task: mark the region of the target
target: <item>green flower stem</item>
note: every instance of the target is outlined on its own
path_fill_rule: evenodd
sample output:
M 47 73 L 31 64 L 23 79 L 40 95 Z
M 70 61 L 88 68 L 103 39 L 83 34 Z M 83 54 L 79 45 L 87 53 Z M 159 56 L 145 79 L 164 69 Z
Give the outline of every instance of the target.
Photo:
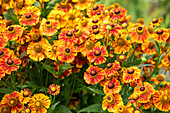
M 52 105 L 55 101 L 55 94 L 54 97 L 52 100 L 53 100 L 52 103 Z
M 130 39 L 133 49 L 134 49 L 134 46 L 130 37 L 128 29 L 126 27 L 126 30 Z
M 47 87 L 48 79 L 48 70 L 47 73 L 46 78 L 45 87 Z

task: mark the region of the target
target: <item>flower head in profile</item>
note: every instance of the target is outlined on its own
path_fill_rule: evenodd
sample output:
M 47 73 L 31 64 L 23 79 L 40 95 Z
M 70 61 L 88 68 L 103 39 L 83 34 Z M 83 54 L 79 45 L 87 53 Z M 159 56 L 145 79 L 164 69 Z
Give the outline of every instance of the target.
M 163 19 L 153 19 L 149 24 L 149 25 L 152 29 L 154 26 L 158 26 L 157 27 L 161 24 L 162 20 Z
M 103 69 L 98 67 L 99 66 L 96 66 L 90 65 L 84 74 L 84 78 L 85 82 L 89 84 L 93 84 L 94 86 L 95 83 L 99 83 L 100 81 L 104 79 L 104 75 L 105 73 Z
M 89 62 L 93 63 L 93 61 L 95 65 L 101 64 L 106 62 L 106 58 L 104 57 L 108 57 L 108 50 L 107 52 L 106 47 L 102 46 L 101 46 L 100 42 L 97 42 L 93 48 L 94 49 L 90 50 L 87 56 L 87 58 L 89 61 Z
M 155 42 L 151 41 L 144 41 L 146 42 L 142 43 L 142 48 L 143 52 L 147 54 L 147 55 L 156 54 L 156 49 Z
M 72 0 L 72 2 L 77 2 L 74 6 L 75 8 L 79 10 L 83 10 L 87 9 L 93 5 L 94 1 L 95 0 Z
M 163 28 L 158 28 L 155 30 L 157 31 L 152 34 L 154 40 L 161 43 L 163 42 L 167 42 L 166 41 L 169 37 L 169 33 L 167 29 Z
M 49 86 L 48 92 L 49 94 L 56 95 L 60 93 L 60 86 L 53 84 Z
M 17 25 L 11 25 L 10 27 L 9 25 L 3 33 L 4 37 L 5 37 L 10 41 L 16 40 L 18 37 L 22 36 L 23 30 L 23 28 L 21 26 Z
M 47 109 L 50 107 L 51 101 L 48 96 L 45 95 L 41 93 L 37 94 L 34 94 L 30 100 L 28 106 L 32 108 L 35 108 L 37 112 L 38 113 L 47 113 Z

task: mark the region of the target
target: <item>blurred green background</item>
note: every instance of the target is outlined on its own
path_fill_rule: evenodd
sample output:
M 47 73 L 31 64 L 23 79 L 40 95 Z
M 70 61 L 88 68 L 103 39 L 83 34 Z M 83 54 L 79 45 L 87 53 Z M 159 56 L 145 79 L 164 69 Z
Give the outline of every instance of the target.
M 151 21 L 155 18 L 162 18 L 163 20 L 161 26 L 162 27 L 166 28 L 170 28 L 170 0 L 100 0 L 95 4 L 106 4 L 104 5 L 108 6 L 114 3 L 118 3 L 123 7 L 127 9 L 128 12 L 129 13 L 127 14 L 132 16 L 131 21 L 135 23 L 138 18 L 143 18 L 145 21 L 145 25 L 147 25 L 148 26 Z

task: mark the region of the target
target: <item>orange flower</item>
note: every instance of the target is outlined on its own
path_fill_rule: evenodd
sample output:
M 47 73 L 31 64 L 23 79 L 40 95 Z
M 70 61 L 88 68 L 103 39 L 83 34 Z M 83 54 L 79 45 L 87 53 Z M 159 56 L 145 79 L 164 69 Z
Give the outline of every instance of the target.
M 61 62 L 65 62 L 70 63 L 74 60 L 76 55 L 77 55 L 77 50 L 74 46 L 69 43 L 65 44 L 67 43 L 63 43 L 59 45 L 58 44 L 57 53 L 58 58 Z
M 90 65 L 84 74 L 84 78 L 85 82 L 89 84 L 93 84 L 94 86 L 95 83 L 99 83 L 100 81 L 104 79 L 104 75 L 105 73 L 103 69 L 98 67 L 99 66 L 96 66 Z
M 46 56 L 50 59 L 58 61 L 56 60 L 58 60 L 57 53 L 57 49 L 59 42 L 60 41 L 54 40 L 53 43 L 52 47 L 51 45 L 47 46 L 45 54 L 46 54 Z
M 25 30 L 24 29 L 22 36 L 17 38 L 16 42 L 20 44 L 20 45 L 24 45 L 24 44 L 29 42 L 31 37 L 31 34 L 30 36 L 29 31 Z
M 163 19 L 153 19 L 152 22 L 149 23 L 149 27 L 153 28 L 154 26 L 158 26 L 157 27 L 161 24 L 162 20 Z
M 94 7 L 87 10 L 87 14 L 90 18 L 91 17 L 95 15 L 97 15 L 97 13 L 103 13 L 104 15 L 106 8 L 103 4 L 96 4 L 93 6 Z
M 125 8 L 121 7 L 119 7 L 111 9 L 110 14 L 109 14 L 113 21 L 115 21 L 120 20 L 120 21 L 124 19 L 124 18 L 127 14 L 127 10 Z
M 67 2 L 69 1 L 63 1 L 61 2 L 59 3 L 61 4 L 57 3 L 56 4 L 54 8 L 55 9 L 60 10 L 66 12 L 67 12 L 74 7 L 72 5 Z
M 27 7 L 32 5 L 36 0 L 17 0 L 16 2 L 15 0 L 14 7 L 14 12 L 16 15 L 21 14 L 23 14 L 23 11 L 24 13 Z
M 32 92 L 28 89 L 23 89 L 25 90 L 21 90 L 21 94 L 23 97 L 22 103 L 23 102 L 25 104 L 27 104 L 29 101 L 32 95 Z
M 140 26 L 132 28 L 131 29 L 129 33 L 130 39 L 131 37 L 132 42 L 142 43 L 149 39 L 150 37 L 149 33 L 144 25 L 140 25 Z
M 170 109 L 170 92 L 168 91 L 156 91 L 154 95 L 153 96 L 153 100 L 154 106 L 158 109 L 162 111 L 164 111 L 168 112 Z
M 90 40 L 86 40 L 85 43 L 79 46 L 79 50 L 84 57 L 86 57 L 86 56 L 89 52 L 89 51 L 93 49 L 94 45 L 94 43 Z
M 95 65 L 101 64 L 106 62 L 106 58 L 104 57 L 108 57 L 108 52 L 106 48 L 106 47 L 100 45 L 100 42 L 97 42 L 93 48 L 93 50 L 90 50 L 87 56 L 87 58 L 89 61 L 89 62 L 93 63 L 93 61 Z
M 0 67 L 4 70 L 6 74 L 11 74 L 11 71 L 15 71 L 20 68 L 19 67 L 19 66 L 21 63 L 20 59 L 16 57 L 11 54 L 10 56 L 6 58 L 7 57 L 2 57 L 0 60 Z
M 12 41 L 17 39 L 19 35 L 19 37 L 21 37 L 23 32 L 23 28 L 21 26 L 17 25 L 11 25 L 10 27 L 9 25 L 7 29 L 6 27 L 6 29 L 3 33 L 4 36 L 8 38 L 9 41 Z
M 5 75 L 5 71 L 2 69 L 0 69 L 0 81 L 2 77 L 3 78 Z
M 170 53 L 168 53 L 161 61 L 162 64 L 164 68 L 168 71 L 169 71 L 170 61 Z
M 159 85 L 161 81 L 164 85 L 165 84 L 167 83 L 165 80 L 165 75 L 163 74 L 158 74 L 156 77 L 152 78 L 152 79 L 156 85 Z
M 105 69 L 106 74 L 109 75 L 114 75 L 118 69 L 122 68 L 121 67 L 119 62 L 115 60 L 115 62 L 113 63 L 108 63 L 106 68 Z
M 114 94 L 107 94 L 104 98 L 104 99 L 102 103 L 102 107 L 105 112 L 106 108 L 109 112 L 115 112 L 115 107 L 120 104 L 123 104 L 122 98 L 120 94 L 118 93 Z
M 138 102 L 143 103 L 149 102 L 150 97 L 151 99 L 151 94 L 152 96 L 155 92 L 155 89 L 154 88 L 150 83 L 146 82 L 142 83 L 140 83 L 139 82 L 138 87 L 135 87 L 134 92 L 135 93 L 139 95 L 139 97 Z
M 4 49 L 0 49 L 0 59 L 4 57 L 5 58 L 7 59 L 11 54 L 11 50 L 10 50 L 7 48 L 2 48 Z
M 60 26 L 58 26 L 58 22 L 53 20 L 46 20 L 44 17 L 43 19 L 40 26 L 40 32 L 41 34 L 46 36 L 50 36 L 54 35 L 57 31 L 58 30 L 55 30 L 60 28 Z
M 32 108 L 35 108 L 37 112 L 38 113 L 47 113 L 47 110 L 50 106 L 51 102 L 48 96 L 45 95 L 41 93 L 37 94 L 33 94 L 35 95 L 31 97 L 33 98 L 31 98 L 29 103 L 28 106 Z
M 112 80 L 107 81 L 104 85 L 104 89 L 103 89 L 105 94 L 115 94 L 120 92 L 122 87 L 121 87 L 120 83 L 117 79 L 113 78 L 112 79 Z
M 78 44 L 81 44 L 86 41 L 86 39 L 89 35 L 89 31 L 82 31 L 84 30 L 80 28 L 76 28 L 76 30 L 74 32 L 75 37 L 78 38 Z
M 27 49 L 27 53 L 31 59 L 35 60 L 36 61 L 40 61 L 44 59 L 45 57 L 45 53 L 44 55 L 45 51 L 46 51 L 44 46 L 42 45 L 45 43 L 39 43 L 41 42 L 37 43 L 33 43 L 33 42 L 29 44 Z
M 118 54 L 124 53 L 122 54 L 124 54 L 128 52 L 132 46 L 131 47 L 131 43 L 129 39 L 128 41 L 125 37 L 121 36 L 122 37 L 115 37 L 115 41 L 112 41 L 111 44 L 113 48 L 115 53 Z
M 146 42 L 142 43 L 142 47 L 143 53 L 144 51 L 147 55 L 156 54 L 156 51 L 155 42 L 151 41 L 144 41 Z
M 163 42 L 167 42 L 166 41 L 169 37 L 169 33 L 167 29 L 163 28 L 158 28 L 155 30 L 157 31 L 152 34 L 154 40 L 161 43 Z
M 74 27 L 74 26 L 78 25 L 78 23 L 80 19 L 79 16 L 80 18 L 80 11 L 75 9 L 70 9 L 68 13 L 69 17 L 68 18 L 67 25 L 68 23 L 68 27 L 69 25 Z
M 66 26 L 65 25 L 67 24 L 67 21 L 69 17 L 69 15 L 67 15 L 64 11 L 60 10 L 51 10 L 48 16 L 48 19 L 51 20 L 56 20 L 58 22 L 58 26 L 62 28 Z
M 72 2 L 77 2 L 74 6 L 75 8 L 79 10 L 83 10 L 87 9 L 92 6 L 92 5 L 94 2 L 94 0 L 72 0 Z
M 14 92 L 10 94 L 6 94 L 2 99 L 1 103 L 3 108 L 3 106 L 9 106 L 10 111 L 9 109 L 9 111 L 12 113 L 19 113 L 21 110 L 22 112 L 22 110 L 24 107 L 24 103 L 22 101 L 23 96 L 19 93 L 20 92 L 15 91 Z M 1 110 L 2 112 L 2 108 L 0 108 Z M 7 107 L 6 107 L 7 109 L 9 108 Z
M 24 15 L 19 19 L 21 25 L 26 26 L 33 26 L 37 24 L 39 20 L 39 15 L 33 15 L 33 13 L 31 12 L 27 13 L 22 14 Z
M 34 6 L 32 6 L 25 8 L 25 9 L 23 13 L 23 15 L 19 20 L 21 25 L 28 26 L 33 26 L 37 24 L 39 20 L 40 14 L 41 14 L 40 9 Z
M 53 84 L 49 86 L 48 92 L 49 94 L 56 95 L 60 93 L 60 86 Z
M 24 107 L 24 108 L 21 113 L 37 113 L 35 108 L 28 107 Z
M 4 48 L 7 44 L 8 39 L 5 37 L 1 37 L 0 35 L 0 48 Z
M 141 70 L 137 67 L 134 66 L 127 68 L 127 70 L 123 72 L 123 81 L 126 83 L 130 83 L 138 79 L 139 79 L 141 72 Z
M 113 113 L 132 113 L 133 109 L 134 110 L 132 106 L 131 108 L 131 103 L 129 101 L 126 106 L 121 103 L 115 106 L 114 110 L 116 111 Z
M 100 30 L 102 29 L 97 28 L 96 29 L 92 29 L 91 33 L 90 33 L 89 37 L 92 41 L 96 41 L 102 39 L 103 37 L 102 33 L 104 33 Z M 92 27 L 95 26 L 94 24 Z
M 111 35 L 116 36 L 119 32 L 121 29 L 121 28 L 118 24 L 114 23 L 108 23 L 110 24 L 105 25 L 107 24 L 102 24 L 101 27 L 101 33 L 102 31 L 105 35 L 107 32 L 107 31 L 106 27 L 109 26 L 111 27 L 111 30 L 110 28 L 108 33 L 110 37 Z
M 73 30 L 66 30 L 68 31 L 64 31 L 59 34 L 59 40 L 66 42 L 65 43 L 69 42 L 69 43 L 73 44 L 77 43 L 78 40 L 75 36 L 73 32 Z

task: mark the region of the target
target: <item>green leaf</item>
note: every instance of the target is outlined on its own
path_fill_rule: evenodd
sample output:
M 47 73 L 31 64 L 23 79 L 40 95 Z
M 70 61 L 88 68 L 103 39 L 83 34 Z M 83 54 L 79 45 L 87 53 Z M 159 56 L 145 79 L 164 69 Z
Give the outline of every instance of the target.
M 135 65 L 139 65 L 142 61 L 142 59 L 140 58 L 136 60 L 130 63 L 129 62 L 129 66 Z M 145 57 L 146 59 L 146 61 L 150 59 L 153 55 L 154 54 L 150 55 L 149 55 Z
M 142 64 L 144 65 L 140 65 L 140 67 L 149 66 L 154 66 L 151 64 Z
M 15 87 L 18 87 L 22 89 L 23 89 L 29 86 L 25 85 L 19 84 Z
M 47 92 L 48 90 L 48 88 L 42 88 L 38 91 L 43 92 Z
M 95 89 L 90 87 L 88 87 L 88 89 L 97 94 L 101 95 L 105 95 L 102 90 Z
M 160 48 L 158 42 L 155 41 L 156 48 L 156 52 L 157 52 L 159 56 L 160 53 Z
M 78 113 L 82 112 L 106 112 L 104 111 L 103 111 L 102 106 L 101 104 L 94 104 L 92 105 L 91 105 L 85 108 L 81 109 Z
M 9 9 L 9 11 L 8 9 L 6 13 L 3 13 L 4 17 L 8 20 L 12 20 L 15 24 L 19 24 L 19 20 L 15 14 L 13 13 L 12 9 Z
M 36 2 L 35 0 L 34 5 L 39 8 L 40 4 L 37 0 Z
M 53 113 L 53 112 L 58 104 L 61 102 L 59 100 L 58 102 L 54 104 L 49 108 L 47 113 Z
M 70 97 L 71 86 L 70 85 L 68 82 L 66 82 L 64 88 L 64 94 L 66 102 L 66 105 L 69 103 Z
M 56 75 L 57 74 L 55 70 L 54 71 L 53 67 L 50 66 L 43 63 L 42 62 L 43 67 L 49 72 L 52 74 Z
M 61 105 L 57 107 L 56 108 L 53 112 L 54 113 L 72 113 L 70 109 L 62 105 Z
M 75 67 L 68 64 L 65 64 L 60 67 L 64 70 L 65 70 L 69 69 L 73 67 Z
M 19 58 L 20 59 L 24 57 L 27 53 L 27 51 L 26 51 L 20 55 Z
M 11 93 L 14 91 L 15 91 L 15 90 L 4 88 L 0 88 L 0 93 L 6 94 L 10 94 Z

